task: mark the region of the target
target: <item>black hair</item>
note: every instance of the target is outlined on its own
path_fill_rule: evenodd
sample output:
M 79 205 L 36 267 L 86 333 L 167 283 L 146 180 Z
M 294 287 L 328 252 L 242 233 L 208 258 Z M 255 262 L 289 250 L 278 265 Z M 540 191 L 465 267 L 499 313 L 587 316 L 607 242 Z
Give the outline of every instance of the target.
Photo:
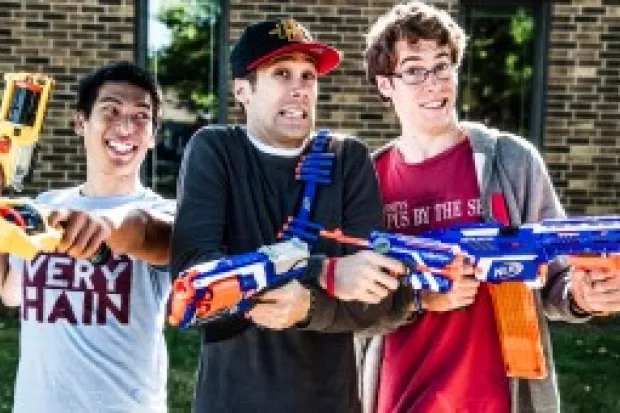
M 154 76 L 149 72 L 143 68 L 131 62 L 125 61 L 121 61 L 104 65 L 80 80 L 78 88 L 77 111 L 82 112 L 86 118 L 90 117 L 92 110 L 100 89 L 106 82 L 121 82 L 128 83 L 143 89 L 148 92 L 151 97 L 153 108 L 153 124 L 155 129 L 159 126 L 160 116 L 160 111 L 162 103 L 162 92 L 160 87 Z

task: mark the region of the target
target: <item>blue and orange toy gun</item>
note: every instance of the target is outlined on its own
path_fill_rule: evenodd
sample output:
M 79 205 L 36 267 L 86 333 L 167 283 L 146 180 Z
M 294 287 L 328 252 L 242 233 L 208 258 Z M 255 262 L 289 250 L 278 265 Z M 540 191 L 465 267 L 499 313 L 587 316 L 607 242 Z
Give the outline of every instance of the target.
M 487 282 L 492 299 L 497 327 L 507 374 L 511 376 L 532 379 L 545 378 L 548 374 L 542 347 L 534 294 L 531 289 L 543 287 L 547 277 L 548 263 L 559 256 L 566 256 L 573 268 L 606 271 L 617 271 L 620 267 L 620 256 L 612 254 L 620 252 L 620 217 L 587 217 L 579 218 L 546 220 L 538 224 L 528 224 L 515 228 L 492 224 L 470 225 L 427 233 L 422 237 L 412 237 L 396 234 L 375 232 L 366 240 L 343 236 L 339 231 L 321 231 L 323 237 L 372 249 L 405 263 L 409 270 L 404 279 L 414 289 L 447 292 L 462 273 L 464 265 L 473 266 L 475 279 Z
M 253 304 L 253 298 L 260 293 L 279 286 L 290 280 L 302 278 L 305 274 L 309 250 L 307 244 L 295 238 L 264 247 L 257 251 L 223 258 L 194 266 L 185 271 L 175 280 L 172 291 L 169 324 L 183 328 L 204 323 L 249 310 Z

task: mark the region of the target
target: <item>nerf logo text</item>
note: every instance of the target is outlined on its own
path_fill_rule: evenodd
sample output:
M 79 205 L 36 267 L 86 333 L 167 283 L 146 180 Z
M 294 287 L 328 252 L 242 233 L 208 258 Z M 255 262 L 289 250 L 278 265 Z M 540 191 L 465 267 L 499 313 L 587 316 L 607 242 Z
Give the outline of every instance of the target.
M 494 273 L 494 280 L 500 281 L 501 280 L 507 280 L 511 279 L 518 278 L 521 273 L 523 272 L 524 268 L 523 264 L 519 262 L 508 262 L 495 268 Z

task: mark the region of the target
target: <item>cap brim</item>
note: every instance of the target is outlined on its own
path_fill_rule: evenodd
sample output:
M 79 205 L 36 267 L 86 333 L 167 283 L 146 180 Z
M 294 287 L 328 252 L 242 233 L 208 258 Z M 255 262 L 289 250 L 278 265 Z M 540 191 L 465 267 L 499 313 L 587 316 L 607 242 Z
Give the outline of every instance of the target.
M 252 70 L 263 64 L 268 62 L 281 55 L 298 52 L 306 54 L 312 57 L 316 64 L 317 74 L 322 75 L 326 74 L 333 70 L 340 64 L 341 58 L 340 52 L 333 48 L 322 43 L 310 42 L 296 43 L 287 45 L 268 54 L 256 60 L 248 65 L 248 69 Z

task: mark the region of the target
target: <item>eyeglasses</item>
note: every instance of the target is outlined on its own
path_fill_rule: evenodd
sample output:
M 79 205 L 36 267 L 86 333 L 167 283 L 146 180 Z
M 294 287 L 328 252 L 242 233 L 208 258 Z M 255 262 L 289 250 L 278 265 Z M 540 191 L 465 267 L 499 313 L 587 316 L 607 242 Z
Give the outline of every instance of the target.
M 423 84 L 431 73 L 433 74 L 436 80 L 448 80 L 454 75 L 454 69 L 452 65 L 447 63 L 441 63 L 429 70 L 418 67 L 411 67 L 406 69 L 399 73 L 396 72 L 388 75 L 388 76 L 400 78 L 406 85 L 418 85 Z

